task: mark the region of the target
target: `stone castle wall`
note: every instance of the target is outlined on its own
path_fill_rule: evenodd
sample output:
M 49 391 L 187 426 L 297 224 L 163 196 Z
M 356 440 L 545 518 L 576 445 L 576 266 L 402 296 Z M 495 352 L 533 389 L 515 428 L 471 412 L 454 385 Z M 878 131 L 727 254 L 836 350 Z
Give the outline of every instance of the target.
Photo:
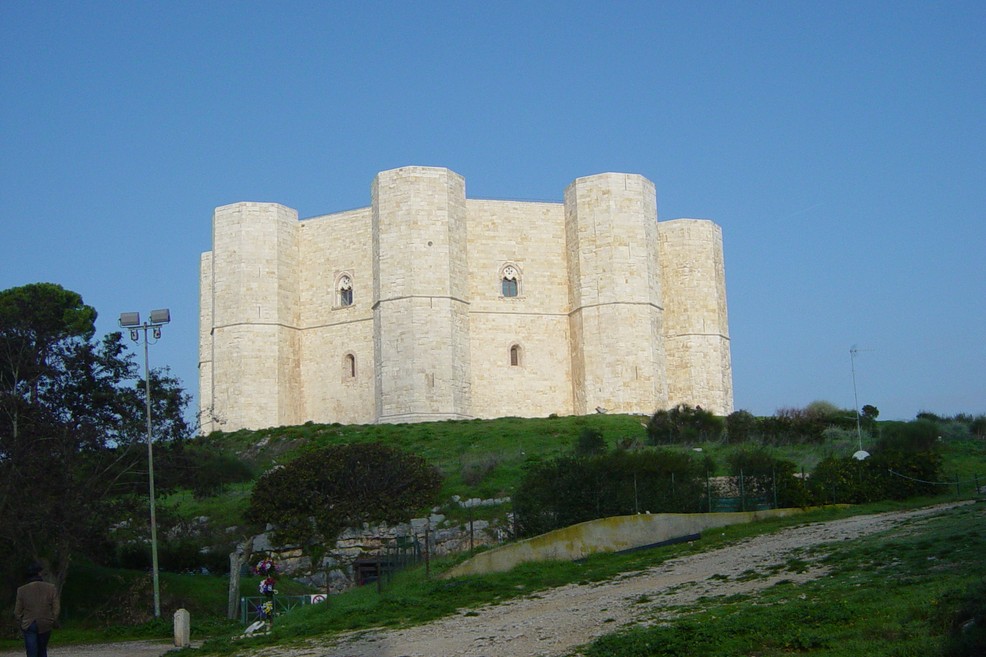
M 732 394 L 721 231 L 714 223 L 697 219 L 657 223 L 655 186 L 639 175 L 605 174 L 577 179 L 565 192 L 564 204 L 466 199 L 464 178 L 444 168 L 406 167 L 379 173 L 371 188 L 371 207 L 298 221 L 294 210 L 273 203 L 238 203 L 216 209 L 213 222 L 213 249 L 201 259 L 200 393 L 204 432 L 316 422 L 366 423 L 591 413 L 602 407 L 610 411 L 647 413 L 679 403 L 697 404 L 718 414 L 732 412 Z M 503 295 L 504 276 L 517 282 L 517 296 Z M 352 291 L 351 303 L 341 295 L 345 285 Z

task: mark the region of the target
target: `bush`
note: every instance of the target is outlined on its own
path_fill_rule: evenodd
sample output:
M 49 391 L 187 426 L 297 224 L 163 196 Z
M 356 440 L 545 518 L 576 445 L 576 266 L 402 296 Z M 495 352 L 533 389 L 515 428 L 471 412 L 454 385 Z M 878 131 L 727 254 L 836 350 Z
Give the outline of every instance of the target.
M 812 499 L 818 503 L 862 503 L 889 499 L 902 500 L 913 496 L 934 494 L 940 490 L 935 482 L 940 482 L 942 477 L 942 459 L 938 449 L 936 422 L 926 419 L 916 421 L 885 423 L 883 434 L 868 459 L 859 461 L 851 457 L 827 458 L 818 464 L 812 474 L 810 484 Z
M 463 462 L 460 473 L 463 482 L 469 486 L 475 486 L 483 482 L 495 469 L 499 463 L 499 459 L 494 454 L 487 454 L 482 456 Z
M 649 450 L 637 452 L 618 450 L 608 454 L 585 457 L 567 456 L 532 464 L 512 497 L 518 535 L 529 536 L 593 519 L 644 512 L 699 512 L 704 508 L 706 487 L 705 473 L 713 468 L 709 460 L 678 452 Z
M 775 457 L 764 448 L 749 448 L 730 454 L 727 458 L 730 475 L 737 477 L 743 477 L 744 496 L 748 498 L 764 498 L 772 505 L 776 499 L 776 507 L 799 507 L 807 504 L 808 498 L 802 480 L 796 476 L 797 468 L 795 463 Z
M 944 621 L 948 626 L 949 632 L 943 652 L 944 657 L 974 657 L 986 654 L 986 581 L 980 581 L 961 594 L 952 593 L 944 595 L 940 609 L 948 614 Z
M 583 428 L 580 433 L 576 441 L 575 450 L 576 455 L 583 456 L 587 456 L 601 454 L 606 451 L 606 442 L 601 432 L 597 430 L 589 428 Z
M 735 443 L 748 442 L 758 435 L 759 422 L 753 414 L 745 410 L 736 410 L 725 418 L 726 437 L 728 442 Z
M 716 440 L 720 437 L 724 427 L 723 419 L 699 407 L 692 407 L 686 404 L 681 404 L 671 409 L 657 411 L 650 419 L 647 426 L 648 441 L 653 445 Z
M 184 446 L 179 443 L 159 452 L 156 459 L 159 483 L 159 487 L 162 491 L 182 488 L 192 491 L 194 497 L 200 499 L 221 494 L 229 484 L 251 481 L 255 473 L 247 463 L 237 457 L 223 453 L 207 445 Z

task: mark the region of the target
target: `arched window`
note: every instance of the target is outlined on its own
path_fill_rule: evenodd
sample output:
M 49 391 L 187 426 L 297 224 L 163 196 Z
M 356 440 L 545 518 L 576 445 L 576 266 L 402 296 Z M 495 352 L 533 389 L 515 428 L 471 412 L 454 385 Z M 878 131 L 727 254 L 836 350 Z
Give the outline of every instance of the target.
M 356 378 L 357 371 L 356 368 L 356 359 L 354 354 L 350 353 L 345 355 L 343 363 L 343 378 L 348 380 Z
M 338 305 L 342 307 L 352 306 L 354 299 L 352 278 L 347 274 L 343 274 L 338 281 Z
M 520 273 L 517 267 L 512 264 L 507 264 L 501 268 L 501 295 L 504 297 L 517 297 L 519 293 Z
M 515 344 L 510 347 L 509 354 L 509 361 L 511 366 L 516 367 L 520 367 L 522 364 L 522 350 L 519 344 Z

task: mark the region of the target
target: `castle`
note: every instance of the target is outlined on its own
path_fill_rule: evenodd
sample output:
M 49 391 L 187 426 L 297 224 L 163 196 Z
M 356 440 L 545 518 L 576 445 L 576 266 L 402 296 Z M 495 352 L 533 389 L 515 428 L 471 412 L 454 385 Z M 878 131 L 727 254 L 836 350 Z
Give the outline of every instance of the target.
M 356 424 L 608 412 L 645 413 L 687 402 L 722 415 L 732 412 L 733 401 L 721 228 L 710 221 L 686 219 L 657 222 L 655 185 L 640 175 L 607 173 L 577 179 L 566 188 L 563 203 L 467 199 L 464 179 L 449 169 L 412 166 L 381 172 L 373 179 L 370 207 L 299 220 L 296 211 L 275 203 L 240 202 L 214 210 L 212 251 L 202 254 L 200 302 L 200 398 L 204 432 L 301 424 L 307 422 Z

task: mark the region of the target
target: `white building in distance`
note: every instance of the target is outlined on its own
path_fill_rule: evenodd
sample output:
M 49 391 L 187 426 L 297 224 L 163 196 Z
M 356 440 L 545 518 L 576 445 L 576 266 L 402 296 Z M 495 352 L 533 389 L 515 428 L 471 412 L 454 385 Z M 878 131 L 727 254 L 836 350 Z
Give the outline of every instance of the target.
M 204 431 L 337 422 L 346 424 L 582 414 L 598 411 L 647 414 L 685 402 L 724 416 L 734 410 L 721 229 L 712 221 L 687 219 L 657 222 L 655 185 L 640 175 L 607 173 L 577 179 L 565 191 L 563 203 L 467 199 L 464 179 L 449 169 L 413 166 L 380 172 L 372 183 L 370 207 L 299 220 L 296 211 L 275 203 L 243 202 L 216 208 L 213 219 L 213 247 L 201 257 L 200 326 L 200 399 Z

